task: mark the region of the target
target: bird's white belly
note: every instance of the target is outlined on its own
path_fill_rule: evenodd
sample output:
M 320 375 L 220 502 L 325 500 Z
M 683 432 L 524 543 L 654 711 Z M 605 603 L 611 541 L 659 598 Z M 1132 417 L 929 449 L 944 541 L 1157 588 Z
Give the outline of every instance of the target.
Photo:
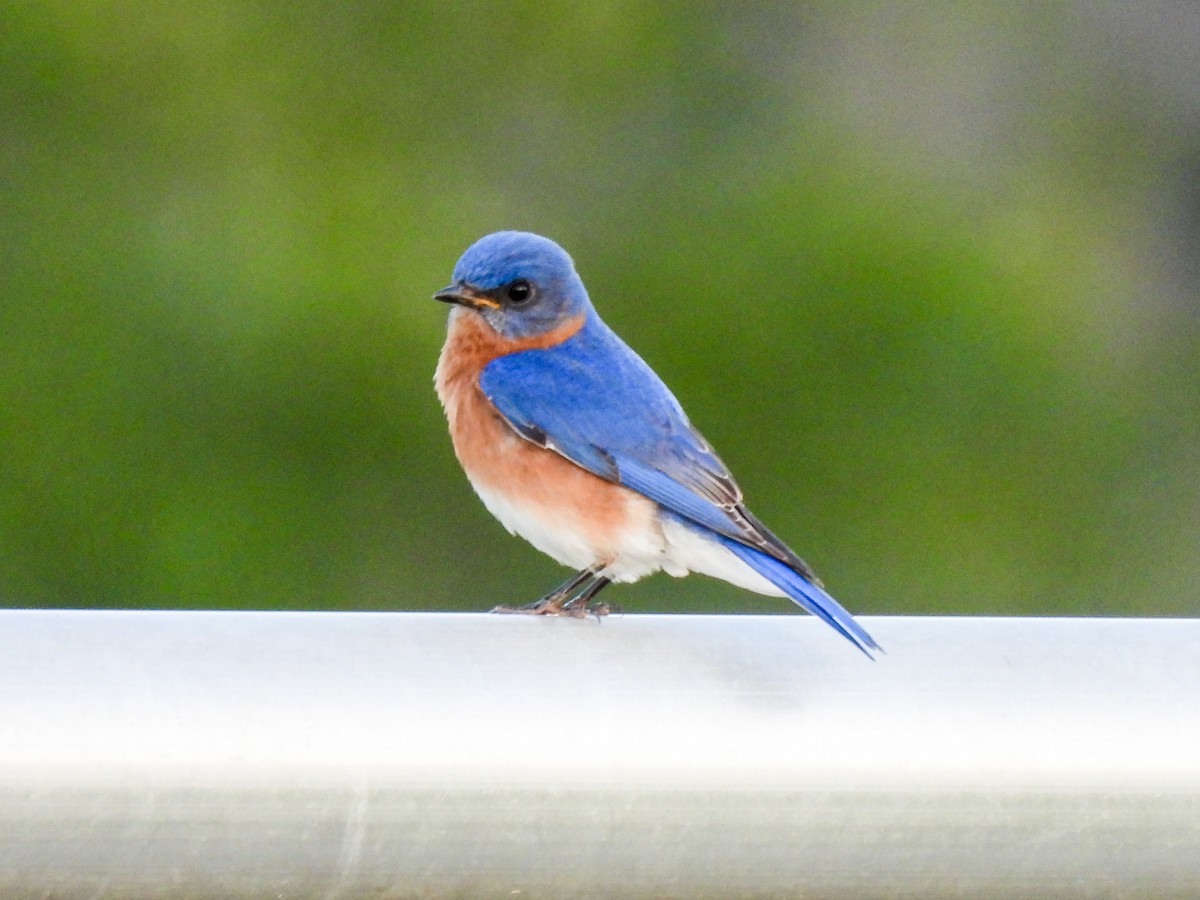
M 606 532 L 603 540 L 598 540 L 594 529 L 564 512 L 518 501 L 503 492 L 472 480 L 472 485 L 485 506 L 510 533 L 522 537 L 539 550 L 563 565 L 580 570 L 602 566 L 601 574 L 616 582 L 633 582 L 660 569 L 665 542 L 658 520 L 656 503 L 630 492 L 625 527 Z
M 485 506 L 509 532 L 525 539 L 537 549 L 564 565 L 578 570 L 603 565 L 601 573 L 614 582 L 632 582 L 660 570 L 679 578 L 691 572 L 705 574 L 758 593 L 773 596 L 784 596 L 783 592 L 753 570 L 718 542 L 670 517 L 659 517 L 657 503 L 631 493 L 631 515 L 615 546 L 598 547 L 583 523 L 573 522 L 545 510 L 515 501 L 503 493 L 472 481 L 473 486 Z

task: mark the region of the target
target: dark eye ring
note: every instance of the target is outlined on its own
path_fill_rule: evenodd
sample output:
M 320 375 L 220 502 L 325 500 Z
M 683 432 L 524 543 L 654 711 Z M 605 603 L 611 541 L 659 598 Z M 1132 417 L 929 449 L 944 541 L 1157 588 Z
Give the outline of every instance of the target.
M 522 278 L 511 283 L 506 290 L 507 299 L 514 304 L 518 304 L 523 303 L 530 299 L 533 293 L 531 285 Z

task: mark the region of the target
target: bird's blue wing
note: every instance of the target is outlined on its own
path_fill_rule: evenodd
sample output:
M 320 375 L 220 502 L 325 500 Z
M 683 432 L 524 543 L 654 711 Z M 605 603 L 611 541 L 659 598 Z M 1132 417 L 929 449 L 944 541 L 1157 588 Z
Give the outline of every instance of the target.
M 526 438 L 546 445 L 602 477 L 624 483 L 622 471 L 644 468 L 644 487 L 654 489 L 655 473 L 668 478 L 684 492 L 675 501 L 687 504 L 686 494 L 707 495 L 716 501 L 736 492 L 726 467 L 688 421 L 677 401 L 653 371 L 598 319 L 589 317 L 582 329 L 566 341 L 547 348 L 522 351 L 497 358 L 484 366 L 479 386 L 510 424 Z
M 548 348 L 519 351 L 488 362 L 480 376 L 480 388 L 515 430 L 530 440 L 550 448 L 601 477 L 622 484 L 650 498 L 681 517 L 770 553 L 816 582 L 811 569 L 742 507 L 742 493 L 723 462 L 688 420 L 677 400 L 653 371 L 599 319 L 590 315 L 582 329 L 566 341 Z

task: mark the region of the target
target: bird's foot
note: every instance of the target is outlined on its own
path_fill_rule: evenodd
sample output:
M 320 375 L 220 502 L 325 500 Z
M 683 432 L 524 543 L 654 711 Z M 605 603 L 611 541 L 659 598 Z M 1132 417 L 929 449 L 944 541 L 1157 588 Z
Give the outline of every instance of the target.
M 492 613 L 509 614 L 543 615 L 574 615 L 565 611 L 564 598 L 548 597 L 537 600 L 531 603 L 519 606 L 497 605 L 491 611 Z
M 522 606 L 499 605 L 492 609 L 492 613 L 565 616 L 585 618 L 590 614 L 600 618 L 609 614 L 614 608 L 607 603 L 595 600 L 595 596 L 610 583 L 610 579 L 598 573 L 598 567 L 592 567 L 580 571 L 550 593 L 538 600 Z
M 581 619 L 593 614 L 598 619 L 620 610 L 611 604 L 604 601 L 593 600 L 589 602 L 579 597 L 565 601 L 561 598 L 549 597 L 520 606 L 498 605 L 491 610 L 492 613 L 555 616 L 567 616 Z
M 598 621 L 614 612 L 620 614 L 620 609 L 613 604 L 603 601 L 596 600 L 586 601 L 582 598 L 577 598 L 564 605 L 565 613 L 580 618 L 586 618 L 589 614 L 595 616 Z

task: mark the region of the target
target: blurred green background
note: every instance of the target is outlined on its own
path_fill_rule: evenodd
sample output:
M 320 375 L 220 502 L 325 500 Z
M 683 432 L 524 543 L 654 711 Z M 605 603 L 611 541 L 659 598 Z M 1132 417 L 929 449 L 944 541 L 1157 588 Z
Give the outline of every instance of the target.
M 816 567 L 845 605 L 861 613 L 1200 614 L 1200 7 L 1190 3 L 1102 4 L 247 3 L 178 0 L 170 3 L 9 2 L 0 7 L 0 597 L 2 605 L 473 609 L 534 598 L 566 574 L 489 518 L 457 467 L 431 383 L 447 310 L 430 299 L 469 242 L 498 227 L 533 229 L 570 250 L 603 316 L 658 370 L 737 475 L 754 510 Z M 790 606 L 702 578 L 657 577 L 613 593 L 627 611 L 790 611 Z

